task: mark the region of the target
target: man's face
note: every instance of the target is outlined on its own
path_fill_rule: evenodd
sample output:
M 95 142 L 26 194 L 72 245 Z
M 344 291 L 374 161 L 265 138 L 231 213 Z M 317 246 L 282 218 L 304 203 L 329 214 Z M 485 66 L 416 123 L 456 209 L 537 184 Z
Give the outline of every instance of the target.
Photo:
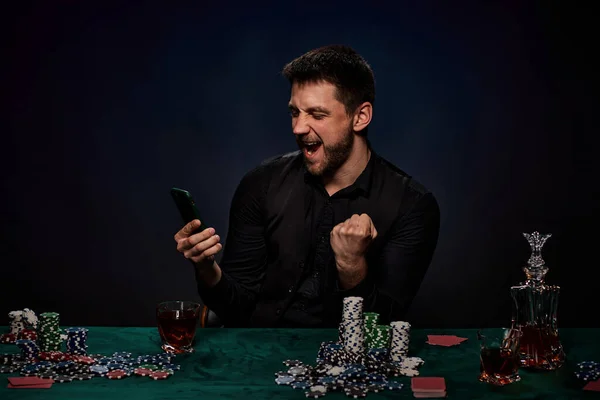
M 305 163 L 309 172 L 316 176 L 331 175 L 348 159 L 352 151 L 354 142 L 354 133 L 352 127 L 352 118 L 347 115 L 343 104 L 335 98 L 335 86 L 327 82 L 293 84 L 289 106 L 292 117 L 292 127 L 299 147 L 303 153 Z

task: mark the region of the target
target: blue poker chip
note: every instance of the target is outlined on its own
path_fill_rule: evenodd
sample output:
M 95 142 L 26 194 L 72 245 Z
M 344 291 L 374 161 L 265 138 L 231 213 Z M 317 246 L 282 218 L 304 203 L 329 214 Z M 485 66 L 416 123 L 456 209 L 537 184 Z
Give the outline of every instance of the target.
M 395 381 L 390 381 L 385 384 L 385 388 L 389 390 L 398 390 L 402 389 L 404 385 L 402 383 Z
M 177 371 L 181 369 L 181 366 L 177 364 L 165 364 L 161 366 L 164 370 L 168 370 Z
M 301 389 L 303 390 L 308 388 L 312 385 L 309 382 L 305 381 L 295 381 L 291 383 L 290 386 L 295 389 Z
M 600 369 L 600 362 L 592 361 L 583 361 L 577 364 L 577 366 L 581 369 Z
M 103 365 L 91 365 L 89 369 L 91 373 L 102 376 L 109 372 L 109 368 L 107 366 Z
M 295 381 L 293 376 L 277 376 L 279 377 L 275 378 L 275 382 L 279 385 L 288 385 Z
M 600 376 L 600 371 L 598 370 L 583 370 L 579 371 L 576 371 L 575 374 L 576 377 L 584 381 L 592 381 L 597 380 Z

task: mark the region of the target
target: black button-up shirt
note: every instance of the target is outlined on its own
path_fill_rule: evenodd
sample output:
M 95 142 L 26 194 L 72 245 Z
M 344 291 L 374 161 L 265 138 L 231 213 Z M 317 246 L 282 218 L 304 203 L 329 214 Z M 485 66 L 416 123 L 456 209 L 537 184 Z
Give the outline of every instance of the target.
M 297 151 L 267 160 L 244 176 L 234 195 L 230 212 L 229 229 L 220 264 L 223 273 L 220 282 L 211 289 L 199 283 L 198 289 L 203 302 L 216 313 L 226 326 L 261 326 L 337 327 L 341 319 L 342 299 L 347 296 L 363 296 L 365 311 L 379 312 L 382 323 L 402 319 L 415 296 L 428 267 L 437 244 L 440 216 L 438 204 L 433 195 L 411 177 L 372 151 L 370 159 L 365 169 L 353 184 L 329 196 L 319 178 L 313 176 L 306 170 L 301 152 Z M 330 233 L 334 226 L 357 214 L 369 214 L 379 234 L 371 244 L 366 255 L 368 270 L 367 277 L 354 288 L 343 290 L 339 287 L 334 255 L 329 242 Z

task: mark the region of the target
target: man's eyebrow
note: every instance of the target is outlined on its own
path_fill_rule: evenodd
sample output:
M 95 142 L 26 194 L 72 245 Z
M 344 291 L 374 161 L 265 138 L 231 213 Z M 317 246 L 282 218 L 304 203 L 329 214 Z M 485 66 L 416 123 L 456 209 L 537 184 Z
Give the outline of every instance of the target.
M 319 106 L 314 106 L 316 107 L 310 107 L 305 110 L 309 113 L 322 113 L 328 115 L 332 114 L 329 110 L 323 107 Z M 291 103 L 287 105 L 289 109 L 294 111 L 299 109 Z

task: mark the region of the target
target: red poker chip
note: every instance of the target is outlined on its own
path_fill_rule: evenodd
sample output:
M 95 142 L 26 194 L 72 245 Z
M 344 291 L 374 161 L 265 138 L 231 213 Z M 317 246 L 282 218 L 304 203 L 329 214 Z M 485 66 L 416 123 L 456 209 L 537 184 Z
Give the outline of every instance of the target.
M 57 362 L 64 361 L 66 360 L 65 353 L 60 352 L 56 351 L 51 351 L 47 352 L 40 352 L 37 357 L 41 360 Z
M 139 376 L 149 376 L 151 375 L 153 371 L 149 369 L 145 368 L 136 368 L 135 370 L 134 368 L 134 373 Z
M 5 333 L 7 334 L 2 334 L 0 337 L 0 343 L 6 344 L 10 344 L 15 343 L 15 342 L 17 339 L 17 335 L 12 333 Z
M 88 356 L 75 356 L 72 358 L 74 362 L 87 365 L 91 365 L 95 363 L 97 361 L 93 358 Z
M 118 370 L 109 371 L 106 375 L 107 378 L 110 379 L 121 379 L 127 376 L 127 374 L 125 371 L 116 369 Z
M 170 375 L 168 372 L 164 371 L 154 371 L 149 375 L 152 379 L 157 380 L 167 379 Z
M 21 331 L 20 331 L 18 336 L 20 340 L 21 339 L 32 340 L 37 340 L 37 334 L 35 330 L 25 329 Z

